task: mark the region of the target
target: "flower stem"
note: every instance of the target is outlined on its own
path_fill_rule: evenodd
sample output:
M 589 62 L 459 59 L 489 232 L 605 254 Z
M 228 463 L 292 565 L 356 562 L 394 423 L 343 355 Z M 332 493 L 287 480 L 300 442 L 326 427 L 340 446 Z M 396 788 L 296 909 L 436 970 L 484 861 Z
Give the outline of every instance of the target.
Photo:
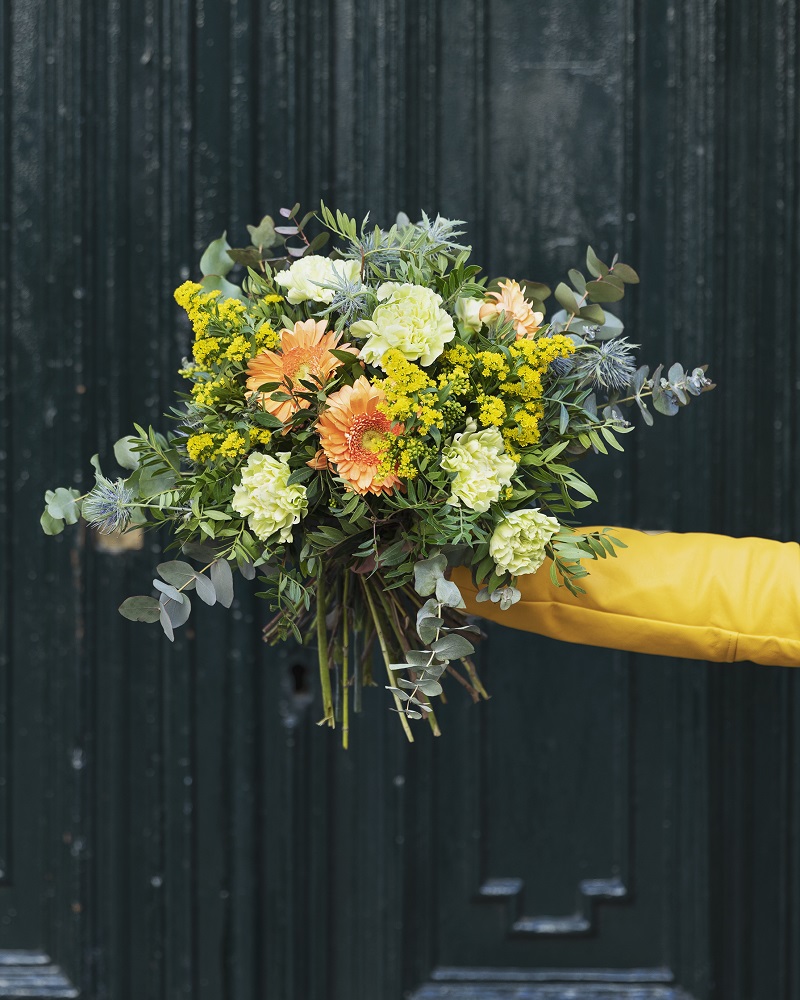
M 320 560 L 320 567 L 317 578 L 317 606 L 316 617 L 318 656 L 324 715 L 319 725 L 326 723 L 332 727 L 336 726 L 333 711 L 326 623 L 326 604 L 323 580 L 322 564 Z
M 365 580 L 361 580 L 363 590 L 375 627 L 391 687 L 395 685 L 395 680 L 391 667 L 391 661 L 388 646 L 382 624 L 368 585 Z M 414 738 L 410 728 L 409 722 L 405 715 L 402 704 L 396 693 L 392 690 L 392 695 L 404 729 L 409 742 L 414 742 Z
M 395 608 L 389 606 L 389 596 L 383 592 L 382 588 L 379 586 L 377 593 L 388 619 L 397 638 L 400 646 L 404 654 L 407 653 L 410 647 L 406 638 L 403 634 L 402 629 L 398 620 Z M 434 736 L 440 736 L 441 732 L 432 706 L 428 697 L 423 694 L 422 696 L 430 707 L 430 711 L 425 713 Z M 413 693 L 418 696 L 418 690 Z
M 348 749 L 349 739 L 349 692 L 348 688 L 349 676 L 349 647 L 348 596 L 350 577 L 349 571 L 345 571 L 344 575 L 342 599 L 342 663 L 343 661 L 341 686 L 342 694 L 342 745 L 344 749 Z

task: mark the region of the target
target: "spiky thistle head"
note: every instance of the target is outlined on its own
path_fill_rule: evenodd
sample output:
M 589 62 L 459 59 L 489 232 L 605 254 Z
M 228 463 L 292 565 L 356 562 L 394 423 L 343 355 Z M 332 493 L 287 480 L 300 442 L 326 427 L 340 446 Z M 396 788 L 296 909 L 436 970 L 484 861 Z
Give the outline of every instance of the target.
M 376 227 L 371 229 L 366 228 L 366 219 L 359 236 L 349 240 L 349 244 L 342 252 L 344 259 L 354 259 L 365 262 L 380 271 L 394 268 L 400 263 L 402 256 L 400 245 L 395 232 L 382 230 Z
M 635 356 L 633 352 L 639 345 L 630 344 L 625 338 L 615 338 L 592 344 L 586 343 L 571 357 L 573 372 L 578 375 L 582 384 L 591 384 L 595 387 L 611 391 L 623 390 L 630 382 L 636 370 Z
M 457 238 L 465 234 L 465 230 L 457 228 L 465 224 L 463 220 L 451 220 L 438 215 L 433 220 L 422 211 L 422 219 L 414 227 L 425 243 L 424 251 L 428 253 L 457 253 L 464 250 L 470 250 L 468 246 L 456 242 Z
M 343 317 L 347 325 L 366 316 L 370 306 L 370 301 L 375 295 L 358 277 L 351 280 L 343 270 L 338 270 L 334 261 L 332 271 L 332 277 L 323 287 L 332 291 L 333 295 L 329 306 L 318 314 L 327 315 L 334 312 Z
M 95 486 L 82 503 L 82 513 L 85 520 L 104 534 L 123 530 L 131 523 L 131 507 L 135 499 L 133 491 L 120 479 L 112 481 L 100 475 Z

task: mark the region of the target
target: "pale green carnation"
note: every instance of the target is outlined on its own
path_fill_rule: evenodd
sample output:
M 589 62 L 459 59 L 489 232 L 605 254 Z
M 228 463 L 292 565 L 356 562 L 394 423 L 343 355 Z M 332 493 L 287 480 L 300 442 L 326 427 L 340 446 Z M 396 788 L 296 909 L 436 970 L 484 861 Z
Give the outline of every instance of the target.
M 385 282 L 376 289 L 379 303 L 370 319 L 351 324 L 350 333 L 356 338 L 367 338 L 359 356 L 365 361 L 383 368 L 382 359 L 387 350 L 396 349 L 409 361 L 419 361 L 423 367 L 430 366 L 441 354 L 445 345 L 455 337 L 455 329 L 452 317 L 441 307 L 442 297 L 427 287 L 410 283 Z
M 261 453 L 253 452 L 242 470 L 240 483 L 234 487 L 234 496 L 231 502 L 233 509 L 243 517 L 247 517 L 250 528 L 259 539 L 267 540 L 277 533 L 280 542 L 292 542 L 292 526 L 298 523 L 307 510 L 308 505 L 306 489 L 302 484 L 287 485 L 291 471 L 288 465 L 289 453 L 279 454 L 277 458 Z
M 507 514 L 495 529 L 491 538 L 489 552 L 497 567 L 502 572 L 507 572 L 514 576 L 533 573 L 539 569 L 545 558 L 545 546 L 561 527 L 557 519 L 544 514 L 539 509 L 526 509 Z
M 454 436 L 451 442 L 443 448 L 441 464 L 445 471 L 456 474 L 451 484 L 451 504 L 456 505 L 460 503 L 474 511 L 482 513 L 487 511 L 492 503 L 497 501 L 503 488 L 509 486 L 517 465 L 505 451 L 503 439 L 498 428 L 493 427 L 478 431 L 476 421 L 471 418 L 466 421 L 466 430 Z
M 356 281 L 360 274 L 360 265 L 358 261 L 334 260 L 320 255 L 311 255 L 297 260 L 286 270 L 275 273 L 275 282 L 286 290 L 289 303 L 298 304 L 309 300 L 329 304 L 333 301 L 334 289 L 321 286 L 333 284 L 337 277 L 346 279 L 351 282 Z
M 484 304 L 483 300 L 473 297 L 461 296 L 456 300 L 455 309 L 455 313 L 457 318 L 465 328 L 474 333 L 479 332 L 483 325 L 480 315 L 481 308 Z

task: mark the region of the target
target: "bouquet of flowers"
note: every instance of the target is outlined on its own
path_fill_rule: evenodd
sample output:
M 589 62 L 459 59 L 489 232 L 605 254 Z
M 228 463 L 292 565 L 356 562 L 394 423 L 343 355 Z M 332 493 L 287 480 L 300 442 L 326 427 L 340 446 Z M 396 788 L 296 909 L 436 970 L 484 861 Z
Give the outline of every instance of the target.
M 380 648 L 393 705 L 410 740 L 412 721 L 424 719 L 439 733 L 432 701 L 452 674 L 476 700 L 486 695 L 471 658 L 480 635 L 447 568 L 467 564 L 483 599 L 508 607 L 518 599 L 517 576 L 538 571 L 548 557 L 552 583 L 578 594 L 588 561 L 610 557 L 621 544 L 610 531 L 588 533 L 572 526 L 574 513 L 597 498 L 574 464 L 586 453 L 621 449 L 632 406 L 651 424 L 650 407 L 669 416 L 712 387 L 702 367 L 639 368 L 620 321 L 605 308 L 639 280 L 634 270 L 616 259 L 605 265 L 589 247 L 585 275 L 575 269 L 554 291 L 560 310 L 545 320 L 550 289 L 537 282 L 480 278 L 458 222 L 424 215 L 416 224 L 402 214 L 388 231 L 322 206 L 317 214 L 282 208 L 283 226 L 268 216 L 250 229 L 251 245 L 233 250 L 224 235 L 210 244 L 200 260 L 201 281 L 184 283 L 174 292 L 193 329 L 192 353 L 179 370 L 188 383 L 165 433 L 135 425 L 135 433 L 117 442 L 113 453 L 126 475 L 109 479 L 94 456 L 96 483 L 88 493 L 65 487 L 46 492 L 42 529 L 52 535 L 81 518 L 104 533 L 169 523 L 176 557 L 158 565 L 153 594 L 128 598 L 119 609 L 127 619 L 160 624 L 170 641 L 191 613 L 190 591 L 207 604 L 233 602 L 233 570 L 258 582 L 273 614 L 263 633 L 268 642 L 291 637 L 317 646 L 324 724 L 340 727 L 347 746 L 351 703 L 359 710 L 363 686 L 372 682 L 372 646 Z M 236 264 L 244 270 L 241 287 L 228 280 Z

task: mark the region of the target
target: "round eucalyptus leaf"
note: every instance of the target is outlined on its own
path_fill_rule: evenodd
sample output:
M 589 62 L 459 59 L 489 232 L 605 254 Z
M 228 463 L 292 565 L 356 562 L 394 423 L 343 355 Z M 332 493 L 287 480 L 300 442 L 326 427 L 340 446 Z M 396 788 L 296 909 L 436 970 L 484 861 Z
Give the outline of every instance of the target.
M 157 572 L 166 583 L 178 588 L 193 589 L 195 585 L 195 580 L 196 574 L 194 569 L 190 564 L 180 560 L 174 560 L 159 564 L 157 567 Z
M 120 614 L 129 620 L 142 622 L 153 623 L 159 620 L 161 608 L 159 601 L 153 597 L 145 596 L 135 596 L 126 599 L 119 607 Z
M 215 275 L 225 277 L 234 266 L 234 262 L 227 252 L 230 248 L 226 238 L 226 232 L 221 237 L 209 244 L 202 256 L 200 262 L 200 270 L 204 276 Z
M 195 574 L 194 581 L 198 597 L 209 606 L 213 606 L 216 602 L 217 598 L 214 586 L 210 579 L 204 575 L 200 574 Z
M 189 618 L 191 611 L 191 604 L 188 598 L 183 595 L 178 595 L 183 598 L 182 604 L 178 602 L 169 595 L 162 593 L 160 600 L 162 611 L 166 613 L 173 628 L 176 628 L 184 624 Z
M 182 605 L 184 602 L 188 602 L 188 598 L 174 587 L 157 579 L 153 579 L 153 586 L 172 601 Z
M 139 461 L 138 454 L 132 450 L 131 445 L 138 440 L 136 437 L 129 435 L 118 440 L 114 445 L 114 455 L 117 462 L 121 468 L 133 471 L 139 467 Z
M 445 658 L 450 660 L 459 659 L 474 653 L 474 646 L 466 639 L 463 636 L 455 634 L 448 634 L 441 637 L 432 643 L 431 648 L 440 658 Z
M 40 524 L 45 534 L 52 536 L 60 534 L 64 529 L 65 524 L 62 519 L 53 517 L 46 509 L 40 517 Z
M 210 577 L 216 593 L 216 598 L 224 607 L 229 608 L 233 601 L 234 596 L 232 571 L 228 562 L 223 559 L 218 559 L 211 565 L 210 572 Z

